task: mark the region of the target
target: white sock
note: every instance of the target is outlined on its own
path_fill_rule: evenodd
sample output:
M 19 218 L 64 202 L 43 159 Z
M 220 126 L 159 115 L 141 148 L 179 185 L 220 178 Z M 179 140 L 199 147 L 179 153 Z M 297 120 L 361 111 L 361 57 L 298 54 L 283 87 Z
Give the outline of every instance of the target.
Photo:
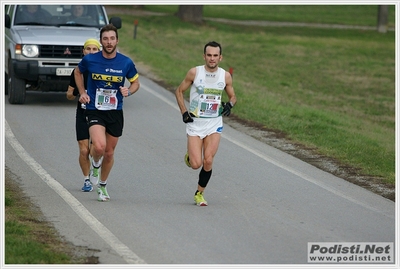
M 101 159 L 97 162 L 93 160 L 93 166 L 98 167 L 100 167 L 102 163 L 101 160 Z

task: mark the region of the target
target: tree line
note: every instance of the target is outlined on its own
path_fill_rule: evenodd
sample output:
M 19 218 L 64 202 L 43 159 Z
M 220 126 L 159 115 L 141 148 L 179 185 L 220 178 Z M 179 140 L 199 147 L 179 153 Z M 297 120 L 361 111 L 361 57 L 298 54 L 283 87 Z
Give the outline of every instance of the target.
M 197 24 L 201 24 L 204 22 L 203 19 L 203 5 L 179 5 L 178 11 L 176 14 L 177 16 L 180 20 Z M 389 11 L 388 5 L 378 5 L 377 20 L 377 31 L 381 33 L 386 33 L 388 29 L 388 9 Z

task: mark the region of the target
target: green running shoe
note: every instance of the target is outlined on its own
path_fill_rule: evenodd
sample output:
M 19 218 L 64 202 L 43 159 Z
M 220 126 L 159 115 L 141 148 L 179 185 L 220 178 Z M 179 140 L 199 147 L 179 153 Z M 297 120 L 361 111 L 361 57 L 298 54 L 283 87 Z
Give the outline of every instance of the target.
M 189 161 L 189 157 L 188 152 L 187 152 L 184 157 L 185 164 L 189 167 L 191 167 L 191 165 Z
M 196 204 L 196 205 L 201 206 L 206 206 L 208 205 L 203 196 L 203 193 L 201 192 L 196 192 L 198 193 L 194 196 L 194 200 Z
M 109 196 L 107 191 L 106 186 L 101 186 L 97 189 L 98 195 L 98 201 L 105 202 L 105 201 L 109 201 L 110 200 L 110 196 Z

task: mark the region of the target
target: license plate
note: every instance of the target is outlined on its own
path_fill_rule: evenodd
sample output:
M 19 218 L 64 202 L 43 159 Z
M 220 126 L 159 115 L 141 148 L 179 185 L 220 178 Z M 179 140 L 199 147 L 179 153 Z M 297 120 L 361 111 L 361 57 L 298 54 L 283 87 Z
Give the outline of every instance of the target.
M 59 76 L 70 76 L 74 68 L 57 68 L 56 71 L 56 75 Z

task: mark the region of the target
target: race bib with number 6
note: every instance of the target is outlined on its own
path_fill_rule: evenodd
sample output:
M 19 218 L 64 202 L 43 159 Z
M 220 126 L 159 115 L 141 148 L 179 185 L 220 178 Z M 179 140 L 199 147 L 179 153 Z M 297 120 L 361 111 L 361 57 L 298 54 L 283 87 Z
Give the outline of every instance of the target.
M 105 89 L 99 88 L 95 90 L 97 91 L 96 92 L 95 107 L 99 110 L 113 110 L 117 109 L 118 103 L 117 94 L 118 90 L 114 89 Z

